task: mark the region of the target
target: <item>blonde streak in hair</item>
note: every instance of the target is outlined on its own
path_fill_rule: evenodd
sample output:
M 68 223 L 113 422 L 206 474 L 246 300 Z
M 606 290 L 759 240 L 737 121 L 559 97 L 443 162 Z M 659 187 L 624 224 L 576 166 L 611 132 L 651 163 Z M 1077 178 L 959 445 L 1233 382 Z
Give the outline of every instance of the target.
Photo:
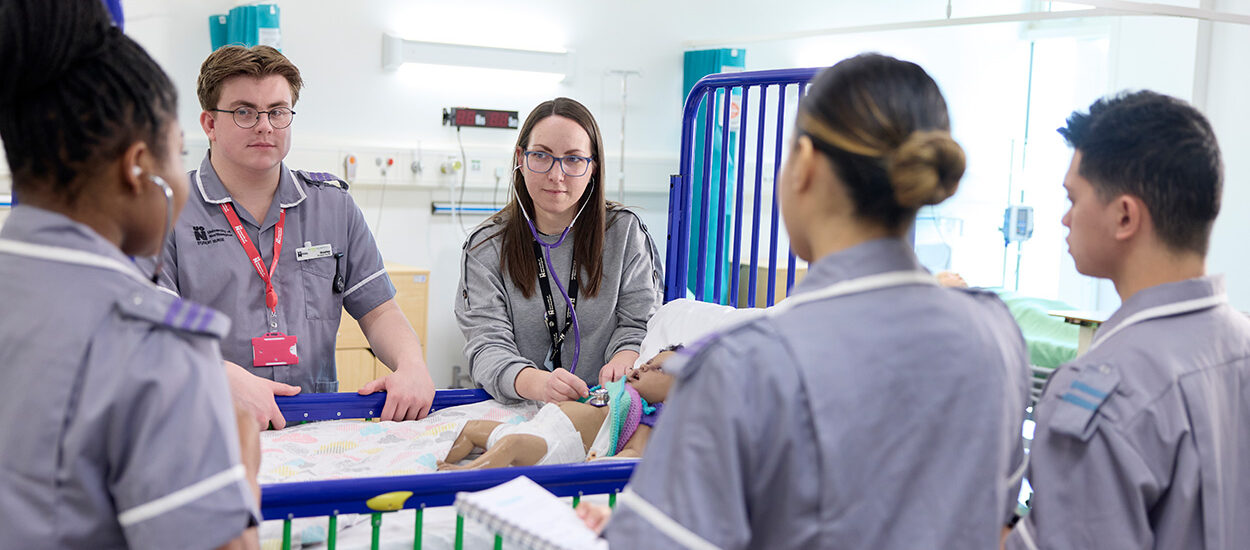
M 858 95 L 861 108 L 867 111 L 873 121 L 883 130 L 882 134 L 889 136 L 898 136 L 899 132 L 894 121 L 883 112 L 867 89 L 861 88 Z M 890 144 L 884 142 L 881 138 L 874 135 L 865 127 L 854 128 L 855 133 L 866 143 L 872 144 L 886 154 L 892 148 Z
M 858 155 L 870 157 L 882 157 L 882 151 L 867 145 L 853 142 L 840 133 L 835 131 L 822 121 L 814 116 L 801 111 L 798 117 L 798 127 L 815 137 L 822 142 L 841 150 Z

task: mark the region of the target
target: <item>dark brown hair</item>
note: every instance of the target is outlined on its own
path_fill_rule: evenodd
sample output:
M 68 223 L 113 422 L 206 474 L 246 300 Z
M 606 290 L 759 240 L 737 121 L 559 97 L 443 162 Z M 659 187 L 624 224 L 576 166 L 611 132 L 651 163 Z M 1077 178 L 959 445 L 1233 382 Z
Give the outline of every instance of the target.
M 279 75 L 286 79 L 291 89 L 292 95 L 291 107 L 298 101 L 303 84 L 298 68 L 287 58 L 275 48 L 261 45 L 248 48 L 237 45 L 227 45 L 213 52 L 202 64 L 197 83 L 197 95 L 202 108 L 207 111 L 217 108 L 222 86 L 227 79 L 237 76 L 244 76 L 262 78 L 272 75 Z
M 954 194 L 965 169 L 965 158 L 962 148 L 952 139 L 946 103 L 934 80 L 919 65 L 878 54 L 863 54 L 842 61 L 818 74 L 799 107 L 798 133 L 809 136 L 816 148 L 828 156 L 855 206 L 856 217 L 896 230 L 908 227 L 920 207 L 939 203 Z
M 602 255 L 608 205 L 604 197 L 602 160 L 603 156 L 603 144 L 599 128 L 593 116 L 585 106 L 572 99 L 561 97 L 541 103 L 529 114 L 521 128 L 516 147 L 522 150 L 528 147 L 533 128 L 541 121 L 552 116 L 561 116 L 577 122 L 586 132 L 590 139 L 594 162 L 587 188 L 579 203 L 587 205 L 573 226 L 574 256 L 583 276 L 578 285 L 588 297 L 597 295 L 602 277 Z M 519 208 L 524 207 L 526 212 L 534 214 L 534 205 L 526 187 L 521 170 L 518 165 L 512 172 L 513 200 L 492 218 L 494 222 L 503 225 L 501 248 L 501 270 L 507 272 L 526 298 L 533 295 L 537 279 L 536 259 L 531 242 L 533 237 Z

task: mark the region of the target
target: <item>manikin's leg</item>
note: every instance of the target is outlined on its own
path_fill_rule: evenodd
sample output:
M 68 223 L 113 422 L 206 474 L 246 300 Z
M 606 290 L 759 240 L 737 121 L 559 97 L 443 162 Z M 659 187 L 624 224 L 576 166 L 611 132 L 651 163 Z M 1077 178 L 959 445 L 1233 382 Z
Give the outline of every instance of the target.
M 537 464 L 547 453 L 547 444 L 542 438 L 528 434 L 512 434 L 500 438 L 492 448 L 468 464 L 460 467 L 449 461 L 439 465 L 439 470 L 458 470 L 492 468 L 512 466 L 528 466 Z
M 490 435 L 496 427 L 500 426 L 501 422 L 484 420 L 470 420 L 465 424 L 446 457 L 439 465 L 441 470 L 442 463 L 454 464 L 462 460 L 477 448 L 485 448 Z

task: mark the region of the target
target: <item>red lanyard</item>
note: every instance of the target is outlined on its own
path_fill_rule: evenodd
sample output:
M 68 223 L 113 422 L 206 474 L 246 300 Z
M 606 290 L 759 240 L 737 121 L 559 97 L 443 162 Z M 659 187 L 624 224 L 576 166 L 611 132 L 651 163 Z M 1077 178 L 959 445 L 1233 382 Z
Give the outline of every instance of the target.
M 266 304 L 272 313 L 276 313 L 278 298 L 273 283 L 273 277 L 277 267 L 282 246 L 285 216 L 285 209 L 281 209 L 279 219 L 275 226 L 274 237 L 273 256 L 270 269 L 266 272 L 263 261 L 257 249 L 247 235 L 241 221 L 229 203 L 222 203 L 220 207 L 230 223 L 234 233 L 248 255 L 253 266 L 265 285 L 265 294 Z

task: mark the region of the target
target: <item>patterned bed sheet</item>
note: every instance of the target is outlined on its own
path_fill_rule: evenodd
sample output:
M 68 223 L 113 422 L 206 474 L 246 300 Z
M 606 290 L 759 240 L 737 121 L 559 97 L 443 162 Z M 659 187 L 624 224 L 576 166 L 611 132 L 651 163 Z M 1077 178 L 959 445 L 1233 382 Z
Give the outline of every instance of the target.
M 366 477 L 395 476 L 435 472 L 437 461 L 445 456 L 465 423 L 470 420 L 483 419 L 515 424 L 532 418 L 540 406 L 532 402 L 508 405 L 489 400 L 436 411 L 423 420 L 402 422 L 378 422 L 355 419 L 307 423 L 261 434 L 262 459 L 258 479 L 262 485 L 280 483 Z M 328 525 L 327 518 L 297 518 L 293 523 L 293 548 L 324 547 Z M 449 529 L 454 530 L 454 511 L 447 509 L 431 509 L 426 519 L 427 548 L 451 548 Z M 339 517 L 340 548 L 368 548 L 369 520 L 367 515 L 346 514 Z M 412 547 L 413 512 L 408 510 L 387 515 L 383 529 L 394 532 L 384 538 L 384 547 L 403 546 L 392 541 L 406 540 L 407 549 Z M 262 524 L 260 532 L 262 549 L 280 548 L 283 522 L 275 519 Z M 493 537 L 475 525 L 467 533 L 470 543 L 466 548 L 480 547 L 491 548 Z
M 445 456 L 467 420 L 484 419 L 516 424 L 532 418 L 539 406 L 531 401 L 509 406 L 491 400 L 436 411 L 423 420 L 402 422 L 379 422 L 354 419 L 307 423 L 277 431 L 266 431 L 261 434 L 262 461 L 257 480 L 262 484 L 368 477 L 409 475 L 436 471 L 436 461 Z

